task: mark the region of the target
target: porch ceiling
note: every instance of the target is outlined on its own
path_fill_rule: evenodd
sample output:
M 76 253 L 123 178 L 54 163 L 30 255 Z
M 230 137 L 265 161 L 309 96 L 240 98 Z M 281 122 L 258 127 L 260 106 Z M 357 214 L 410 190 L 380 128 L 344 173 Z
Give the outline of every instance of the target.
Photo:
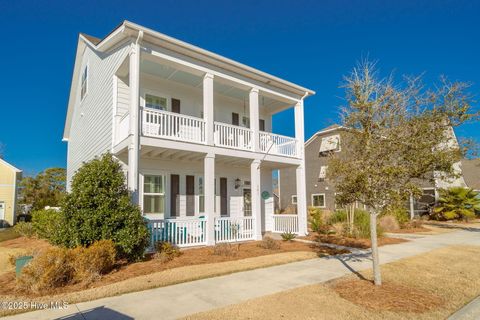
M 143 158 L 152 159 L 157 159 L 177 161 L 195 162 L 202 161 L 206 154 L 196 152 L 179 150 L 173 149 L 162 148 L 152 147 L 147 147 L 143 146 L 139 155 Z
M 141 73 L 193 87 L 202 88 L 203 82 L 203 74 L 200 74 L 194 70 L 187 70 L 184 66 L 178 65 L 172 62 L 163 60 L 157 57 L 147 56 L 141 61 L 140 68 Z M 214 93 L 221 95 L 248 103 L 249 95 L 249 88 L 243 86 L 228 80 L 220 78 L 215 78 L 214 83 Z M 279 112 L 292 106 L 290 102 L 282 101 L 271 95 L 264 94 L 260 91 L 259 100 L 259 106 L 265 113 L 272 114 Z

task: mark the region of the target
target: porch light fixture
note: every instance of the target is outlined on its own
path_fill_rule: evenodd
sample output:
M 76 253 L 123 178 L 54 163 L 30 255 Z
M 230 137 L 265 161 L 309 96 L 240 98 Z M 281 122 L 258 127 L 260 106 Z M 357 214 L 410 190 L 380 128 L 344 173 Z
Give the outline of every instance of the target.
M 238 177 L 236 180 L 235 178 L 235 186 L 234 184 L 235 189 L 238 189 L 241 185 L 241 181 Z

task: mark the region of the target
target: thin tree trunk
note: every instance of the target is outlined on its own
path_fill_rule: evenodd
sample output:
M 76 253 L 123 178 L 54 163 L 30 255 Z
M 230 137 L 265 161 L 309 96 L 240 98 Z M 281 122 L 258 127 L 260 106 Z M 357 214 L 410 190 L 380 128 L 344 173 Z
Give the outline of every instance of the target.
M 374 284 L 376 285 L 380 285 L 382 284 L 380 268 L 379 259 L 378 249 L 377 236 L 377 215 L 378 214 L 374 213 L 370 215 L 370 219 L 371 241 L 371 247 L 373 264 Z

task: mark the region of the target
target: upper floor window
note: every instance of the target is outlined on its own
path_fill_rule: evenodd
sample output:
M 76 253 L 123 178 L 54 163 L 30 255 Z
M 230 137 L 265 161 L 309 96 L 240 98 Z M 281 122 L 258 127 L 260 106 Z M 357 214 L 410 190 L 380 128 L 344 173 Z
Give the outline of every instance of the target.
M 149 94 L 145 94 L 145 107 L 148 108 L 160 110 L 167 110 L 167 98 L 153 95 Z
M 88 83 L 88 64 L 84 69 L 82 73 L 81 80 L 81 100 L 82 102 L 87 93 Z

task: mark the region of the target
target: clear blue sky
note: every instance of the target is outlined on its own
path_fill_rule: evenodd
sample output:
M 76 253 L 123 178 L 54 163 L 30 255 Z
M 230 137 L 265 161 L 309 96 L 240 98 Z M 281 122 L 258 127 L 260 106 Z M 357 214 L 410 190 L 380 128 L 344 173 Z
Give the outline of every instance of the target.
M 342 104 L 343 90 L 339 88 L 343 75 L 347 74 L 361 57 L 368 56 L 379 61 L 379 65 L 385 73 L 395 70 L 397 75 L 425 73 L 427 84 L 443 73 L 452 79 L 473 82 L 472 92 L 478 96 L 480 89 L 480 1 L 343 1 L 339 0 L 327 1 L 226 1 L 119 1 L 46 1 L 0 0 L 0 25 L 2 32 L 0 56 L 0 99 L 1 109 L 0 140 L 5 146 L 4 157 L 30 175 L 51 166 L 66 166 L 66 144 L 61 141 L 78 32 L 83 32 L 102 38 L 124 19 L 135 22 L 315 90 L 317 95 L 307 100 L 305 114 L 307 138 L 319 129 L 337 121 L 338 106 Z M 287 113 L 276 117 L 274 131 L 293 136 L 292 114 Z M 479 124 L 461 127 L 457 135 L 480 138 Z

